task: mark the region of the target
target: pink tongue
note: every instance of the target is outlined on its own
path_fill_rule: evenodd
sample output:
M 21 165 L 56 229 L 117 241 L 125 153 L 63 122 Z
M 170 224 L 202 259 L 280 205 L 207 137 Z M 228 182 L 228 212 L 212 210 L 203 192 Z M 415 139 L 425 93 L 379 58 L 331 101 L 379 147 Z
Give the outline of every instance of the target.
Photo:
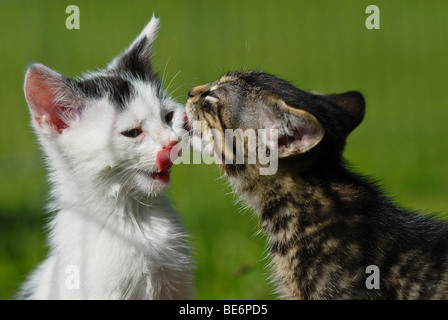
M 158 153 L 156 159 L 156 163 L 160 172 L 167 170 L 171 168 L 173 164 L 172 161 L 176 160 L 177 156 L 175 159 L 171 159 L 170 156 L 171 151 L 173 147 L 172 145 L 171 147 L 169 147 L 165 148 Z

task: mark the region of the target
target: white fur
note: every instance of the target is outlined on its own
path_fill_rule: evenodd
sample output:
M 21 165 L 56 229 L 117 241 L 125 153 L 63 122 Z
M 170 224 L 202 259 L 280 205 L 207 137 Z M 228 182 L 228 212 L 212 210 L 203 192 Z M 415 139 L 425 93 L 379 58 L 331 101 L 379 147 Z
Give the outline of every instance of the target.
M 168 143 L 179 136 L 184 115 L 183 107 L 169 98 L 158 99 L 155 86 L 138 80 L 133 80 L 136 94 L 129 102 L 124 111 L 117 111 L 107 98 L 84 100 L 85 107 L 81 116 L 72 119 L 69 126 L 61 134 L 45 127 L 45 121 L 38 123 L 33 116 L 32 124 L 44 150 L 53 188 L 51 210 L 55 212 L 49 224 L 49 249 L 48 256 L 24 283 L 18 297 L 31 299 L 191 299 L 190 275 L 191 265 L 187 236 L 180 222 L 180 218 L 163 194 L 168 184 L 150 178 L 149 173 L 157 171 L 156 154 Z M 143 133 L 135 139 L 123 136 L 120 132 L 141 126 Z M 144 30 L 153 38 L 159 22 L 154 17 Z M 175 112 L 172 122 L 168 124 L 163 120 L 169 111 Z M 34 102 L 26 97 L 29 104 Z

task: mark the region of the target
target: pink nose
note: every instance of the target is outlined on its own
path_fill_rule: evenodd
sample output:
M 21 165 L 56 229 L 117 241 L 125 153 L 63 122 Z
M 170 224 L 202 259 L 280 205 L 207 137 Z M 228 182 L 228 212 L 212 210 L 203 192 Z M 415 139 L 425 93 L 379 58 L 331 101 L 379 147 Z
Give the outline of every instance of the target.
M 175 152 L 171 152 L 175 145 L 177 145 L 177 142 L 172 142 L 166 147 L 165 147 L 157 154 L 156 159 L 156 163 L 160 172 L 168 170 L 172 167 L 174 161 L 178 158 L 178 153 L 176 148 Z

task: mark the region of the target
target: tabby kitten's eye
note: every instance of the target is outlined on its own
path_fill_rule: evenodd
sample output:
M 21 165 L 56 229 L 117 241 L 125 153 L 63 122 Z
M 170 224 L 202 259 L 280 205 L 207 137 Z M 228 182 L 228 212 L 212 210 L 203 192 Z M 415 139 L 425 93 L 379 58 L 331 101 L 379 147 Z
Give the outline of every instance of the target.
M 209 97 L 213 98 L 217 98 L 215 91 L 208 91 L 204 93 L 201 95 L 205 98 Z
M 217 98 L 216 92 L 213 90 L 214 91 L 209 91 L 207 96 L 215 98 Z
M 121 132 L 122 135 L 126 137 L 132 138 L 136 138 L 138 136 L 142 133 L 142 130 L 139 128 L 135 128 Z
M 165 116 L 165 120 L 167 124 L 168 123 L 172 120 L 174 113 L 175 112 L 170 112 Z

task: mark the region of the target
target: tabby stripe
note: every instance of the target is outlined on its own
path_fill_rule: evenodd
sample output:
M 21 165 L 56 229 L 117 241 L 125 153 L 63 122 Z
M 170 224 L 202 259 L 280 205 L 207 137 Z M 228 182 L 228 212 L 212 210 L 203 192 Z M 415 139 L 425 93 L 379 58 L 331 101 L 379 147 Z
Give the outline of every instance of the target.
M 267 221 L 272 219 L 277 215 L 283 213 L 282 209 L 284 209 L 290 205 L 294 206 L 296 204 L 292 197 L 290 193 L 285 194 L 287 195 L 283 195 L 277 198 L 272 199 L 266 202 L 263 206 L 261 211 L 262 213 L 262 217 L 261 215 L 262 220 Z M 275 191 L 271 191 L 270 193 L 274 193 L 275 195 Z
M 223 109 L 219 103 L 217 106 L 217 117 L 221 126 L 222 130 L 224 133 L 227 128 L 223 120 L 223 115 L 222 113 Z

